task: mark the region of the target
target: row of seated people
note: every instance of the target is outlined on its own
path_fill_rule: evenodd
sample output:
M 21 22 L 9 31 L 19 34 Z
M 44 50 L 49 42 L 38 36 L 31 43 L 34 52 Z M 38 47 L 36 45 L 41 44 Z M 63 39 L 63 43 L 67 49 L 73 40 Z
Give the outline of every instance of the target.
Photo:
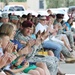
M 24 20 L 19 27 L 19 24 L 18 17 L 14 15 L 10 16 L 10 22 L 12 23 L 4 23 L 4 21 L 0 28 L 1 38 L 2 39 L 3 39 L 3 43 L 5 43 L 5 41 L 3 38 L 4 36 L 2 35 L 8 34 L 9 40 L 6 40 L 9 41 L 10 40 L 9 44 L 8 41 L 5 46 L 5 44 L 4 45 L 5 47 L 4 48 L 2 44 L 3 51 L 2 49 L 3 53 L 2 51 L 4 57 L 5 57 L 4 55 L 9 55 L 9 57 L 11 56 L 10 60 L 12 58 L 11 62 L 9 63 L 12 63 L 6 67 L 3 67 L 7 70 L 9 70 L 14 73 L 19 73 L 23 71 L 23 73 L 28 73 L 32 75 L 51 75 L 49 74 L 54 75 L 56 75 L 58 71 L 58 65 L 59 59 L 60 61 L 63 56 L 62 55 L 66 56 L 67 57 L 73 57 L 72 54 L 72 52 L 74 48 L 73 36 L 72 34 L 68 34 L 71 32 L 68 32 L 67 36 L 68 35 L 70 35 L 69 38 L 70 36 L 69 41 L 66 35 L 65 34 L 60 34 L 62 33 L 58 34 L 60 32 L 61 32 L 62 27 L 60 26 L 60 22 L 56 21 L 55 22 L 54 24 L 54 20 L 55 20 L 53 16 L 54 15 L 49 15 L 48 19 L 47 21 L 45 16 L 41 16 L 37 19 L 40 19 L 38 20 L 38 24 L 35 26 L 30 19 L 33 18 L 30 15 L 30 18 L 28 16 L 28 20 L 25 21 L 25 18 Z M 46 56 L 36 55 L 41 49 L 42 48 L 47 49 L 48 53 L 48 55 Z M 60 20 L 60 21 L 64 18 L 59 17 L 59 15 L 57 15 L 57 18 L 61 19 Z M 32 70 L 28 69 L 32 66 L 33 70 L 31 69 Z M 8 62 L 6 60 L 6 62 L 1 68 Z M 72 60 L 74 61 L 75 60 L 71 58 L 71 60 Z M 16 54 L 18 58 L 15 57 Z M 66 26 L 63 28 L 66 28 L 67 24 Z M 29 67 L 27 70 L 28 65 Z M 69 42 L 70 39 L 70 44 Z M 34 33 L 35 31 L 35 35 Z M 24 63 L 25 61 L 25 65 Z M 7 67 L 9 66 L 9 68 Z M 65 32 L 66 34 L 66 31 Z M 11 43 L 12 42 L 14 43 Z M 12 55 L 13 54 L 15 55 Z M 2 56 L 1 57 L 2 59 Z M 29 62 L 26 62 L 27 61 Z M 33 64 L 35 65 L 32 65 Z

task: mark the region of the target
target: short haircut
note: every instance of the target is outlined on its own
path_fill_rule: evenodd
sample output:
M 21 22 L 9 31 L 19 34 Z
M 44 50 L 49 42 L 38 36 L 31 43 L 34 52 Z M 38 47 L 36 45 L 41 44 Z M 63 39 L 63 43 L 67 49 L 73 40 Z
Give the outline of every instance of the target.
M 27 15 L 22 15 L 22 18 L 27 18 Z

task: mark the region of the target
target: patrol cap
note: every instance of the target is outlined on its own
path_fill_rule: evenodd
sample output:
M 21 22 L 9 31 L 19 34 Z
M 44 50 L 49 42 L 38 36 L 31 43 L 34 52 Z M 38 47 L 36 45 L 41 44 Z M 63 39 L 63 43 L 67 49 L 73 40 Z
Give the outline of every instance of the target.
M 10 18 L 10 20 L 19 20 L 17 16 L 18 15 L 11 15 Z
M 6 13 L 2 13 L 2 18 L 8 18 L 8 14 Z

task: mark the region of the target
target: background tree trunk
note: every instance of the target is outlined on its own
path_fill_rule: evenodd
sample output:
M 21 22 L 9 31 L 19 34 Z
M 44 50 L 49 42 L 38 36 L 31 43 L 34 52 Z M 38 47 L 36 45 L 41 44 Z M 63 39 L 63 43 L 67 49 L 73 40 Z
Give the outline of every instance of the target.
M 9 4 L 9 0 L 4 0 L 5 5 L 8 5 Z

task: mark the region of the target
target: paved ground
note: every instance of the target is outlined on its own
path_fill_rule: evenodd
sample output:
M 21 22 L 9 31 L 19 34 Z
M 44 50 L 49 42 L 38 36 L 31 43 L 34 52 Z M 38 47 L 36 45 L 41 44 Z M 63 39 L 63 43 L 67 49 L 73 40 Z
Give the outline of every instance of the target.
M 67 63 L 61 62 L 60 65 L 60 70 L 65 73 L 68 73 L 65 75 L 75 75 L 75 63 Z M 75 51 L 74 54 L 75 56 Z
M 61 63 L 60 66 L 61 71 L 68 74 L 74 74 L 75 75 L 75 63 L 71 64 Z

